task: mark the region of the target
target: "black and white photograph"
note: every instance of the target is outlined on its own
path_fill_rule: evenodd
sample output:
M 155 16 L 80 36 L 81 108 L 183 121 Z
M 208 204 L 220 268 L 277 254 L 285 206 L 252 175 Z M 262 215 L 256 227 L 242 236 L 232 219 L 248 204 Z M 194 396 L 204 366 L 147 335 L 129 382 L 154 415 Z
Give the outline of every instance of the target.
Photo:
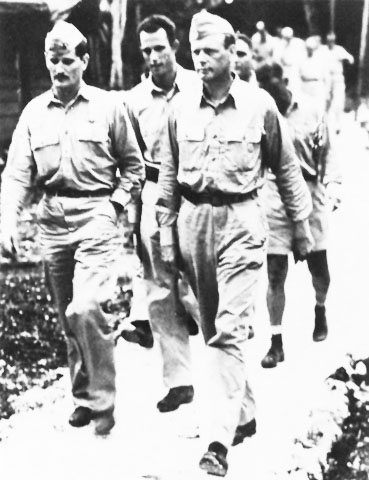
M 369 480 L 369 0 L 0 0 L 0 480 L 310 480 Z

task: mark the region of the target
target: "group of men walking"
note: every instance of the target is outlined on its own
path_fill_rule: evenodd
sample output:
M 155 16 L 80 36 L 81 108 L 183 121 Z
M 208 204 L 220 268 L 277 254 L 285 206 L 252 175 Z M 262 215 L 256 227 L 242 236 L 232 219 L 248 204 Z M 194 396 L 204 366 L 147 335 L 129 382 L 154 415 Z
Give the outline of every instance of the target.
M 46 37 L 45 57 L 53 88 L 28 104 L 16 128 L 2 180 L 1 227 L 3 252 L 15 256 L 18 248 L 16 222 L 34 180 L 44 192 L 37 212 L 45 264 L 67 341 L 75 409 L 69 423 L 79 428 L 94 420 L 96 433 L 106 435 L 114 425 L 115 376 L 112 334 L 104 308 L 115 281 L 122 242 L 118 232 L 118 216 L 131 207 L 132 230 L 139 240 L 148 318 L 132 318 L 133 328 L 123 333 L 125 339 L 149 347 L 158 340 L 163 360 L 163 377 L 169 393 L 156 404 L 160 412 L 169 412 L 194 399 L 189 336 L 201 329 L 209 358 L 209 426 L 204 434 L 210 443 L 199 464 L 209 474 L 224 476 L 228 469 L 227 450 L 256 432 L 254 397 L 246 375 L 245 353 L 254 315 L 256 289 L 263 262 L 268 258 L 269 289 L 267 299 L 272 326 L 272 346 L 261 364 L 272 368 L 284 359 L 281 331 L 288 252 L 292 251 L 298 260 L 307 259 L 316 292 L 315 341 L 323 340 L 328 333 L 324 305 L 329 283 L 326 249 L 326 224 L 329 207 L 337 206 L 340 178 L 334 172 L 328 133 L 321 111 L 310 108 L 286 88 L 281 71 L 269 65 L 260 77 L 260 89 L 253 66 L 243 46 L 245 39 L 225 19 L 203 11 L 193 17 L 189 34 L 195 73 L 184 69 L 175 61 L 178 44 L 174 22 L 161 15 L 150 16 L 138 25 L 138 39 L 150 75 L 122 97 L 86 85 L 82 78 L 88 63 L 87 41 L 73 25 L 59 21 Z M 262 195 L 267 170 L 267 188 Z
M 320 35 L 309 36 L 305 41 L 295 36 L 293 28 L 287 26 L 279 29 L 277 37 L 269 34 L 264 23 L 260 21 L 256 26 L 257 30 L 250 40 L 250 47 L 257 66 L 268 64 L 277 63 L 283 68 L 283 78 L 291 89 L 296 92 L 300 91 L 318 103 L 323 112 L 326 111 L 334 132 L 339 133 L 341 128 L 342 119 L 345 103 L 345 94 L 344 63 L 354 64 L 354 57 L 341 46 L 336 44 L 336 36 L 334 32 L 328 33 L 325 38 L 326 42 L 322 45 L 322 39 Z

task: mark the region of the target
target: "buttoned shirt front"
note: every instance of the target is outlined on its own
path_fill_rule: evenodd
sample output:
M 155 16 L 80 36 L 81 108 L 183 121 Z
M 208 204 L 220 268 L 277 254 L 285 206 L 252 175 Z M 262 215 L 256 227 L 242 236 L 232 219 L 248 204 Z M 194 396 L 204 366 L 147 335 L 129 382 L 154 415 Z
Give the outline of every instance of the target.
M 179 92 L 191 92 L 200 82 L 196 73 L 177 65 L 176 68 L 176 75 L 173 87 L 168 93 L 155 84 L 151 75 L 146 79 L 135 87 L 130 91 L 126 93 L 124 99 L 135 131 L 138 138 L 145 161 L 148 165 L 159 168 L 163 154 L 163 150 L 166 141 L 169 110 L 173 100 Z
M 276 174 L 280 190 L 290 217 L 295 221 L 306 219 L 310 213 L 311 203 L 290 138 L 283 120 L 278 113 L 274 100 L 263 90 L 250 86 L 236 77 L 225 100 L 215 108 L 201 89 L 189 96 L 179 96 L 169 121 L 169 134 L 170 142 L 163 160 L 159 180 L 158 219 L 162 227 L 174 225 L 180 202 L 179 184 L 197 193 L 210 192 L 219 192 L 233 194 L 244 194 L 259 188 L 264 184 L 264 158 Z
M 32 100 L 24 110 L 14 133 L 6 167 L 3 176 L 2 201 L 3 205 L 2 210 L 9 217 L 14 217 L 23 205 L 26 195 L 35 179 L 42 188 L 58 190 L 66 189 L 86 192 L 106 189 L 113 192 L 112 199 L 123 206 L 130 202 L 132 192 L 140 191 L 140 181 L 144 179 L 143 161 L 134 133 L 124 106 L 118 102 L 115 94 L 92 87 L 83 83 L 75 99 L 65 106 L 56 98 L 51 90 Z M 118 168 L 121 174 L 118 179 Z

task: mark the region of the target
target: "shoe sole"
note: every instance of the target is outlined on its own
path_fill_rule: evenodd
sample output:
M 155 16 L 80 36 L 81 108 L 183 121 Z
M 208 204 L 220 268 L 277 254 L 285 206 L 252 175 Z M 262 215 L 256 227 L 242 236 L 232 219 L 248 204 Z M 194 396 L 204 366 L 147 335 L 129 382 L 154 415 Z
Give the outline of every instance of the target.
M 253 430 L 244 434 L 240 435 L 237 437 L 235 437 L 232 443 L 232 446 L 236 446 L 242 443 L 243 443 L 246 438 L 250 438 L 256 434 L 256 427 L 255 430 Z
M 313 341 L 316 342 L 320 342 L 326 340 L 326 339 L 328 335 L 323 336 L 325 337 L 314 337 L 313 335 Z
M 189 404 L 193 402 L 193 397 L 192 399 L 184 401 L 168 409 L 169 408 L 165 407 L 164 408 L 157 405 L 157 409 L 158 409 L 160 413 L 166 413 L 170 412 L 175 411 L 182 405 Z
M 79 428 L 89 425 L 91 422 L 91 418 L 90 420 L 80 423 L 75 423 L 70 421 L 68 422 L 70 426 L 74 427 L 75 428 Z
M 203 470 L 205 470 L 208 474 L 223 477 L 227 474 L 227 470 L 223 466 L 218 463 L 214 463 L 212 460 L 207 458 L 208 459 L 202 459 L 200 462 L 199 467 Z
M 142 339 L 139 334 L 133 331 L 134 332 L 128 331 L 123 331 L 121 335 L 124 340 L 130 343 L 134 343 L 144 348 L 152 348 L 153 346 L 154 341 L 152 340 L 142 340 Z
M 270 369 L 274 368 L 278 366 L 278 363 L 281 363 L 285 361 L 284 356 L 278 359 L 277 359 L 275 364 L 263 364 L 263 362 L 261 362 L 261 366 L 266 369 Z

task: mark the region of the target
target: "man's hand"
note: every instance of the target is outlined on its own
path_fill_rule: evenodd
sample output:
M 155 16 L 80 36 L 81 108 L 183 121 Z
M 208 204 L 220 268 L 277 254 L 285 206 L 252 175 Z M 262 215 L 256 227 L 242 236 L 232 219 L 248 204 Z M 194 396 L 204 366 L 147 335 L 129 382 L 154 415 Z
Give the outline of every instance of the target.
M 295 222 L 294 225 L 294 230 L 293 251 L 294 257 L 296 262 L 305 260 L 307 255 L 310 253 L 313 247 L 314 243 L 309 224 L 308 219 L 303 221 Z
M 3 256 L 10 259 L 15 260 L 18 254 L 19 250 L 19 242 L 18 233 L 16 228 L 6 228 L 5 230 L 1 235 L 1 248 L 2 252 L 1 252 Z
M 176 246 L 174 245 L 164 245 L 166 246 L 161 246 L 161 256 L 164 263 L 168 268 L 173 269 L 176 265 Z

